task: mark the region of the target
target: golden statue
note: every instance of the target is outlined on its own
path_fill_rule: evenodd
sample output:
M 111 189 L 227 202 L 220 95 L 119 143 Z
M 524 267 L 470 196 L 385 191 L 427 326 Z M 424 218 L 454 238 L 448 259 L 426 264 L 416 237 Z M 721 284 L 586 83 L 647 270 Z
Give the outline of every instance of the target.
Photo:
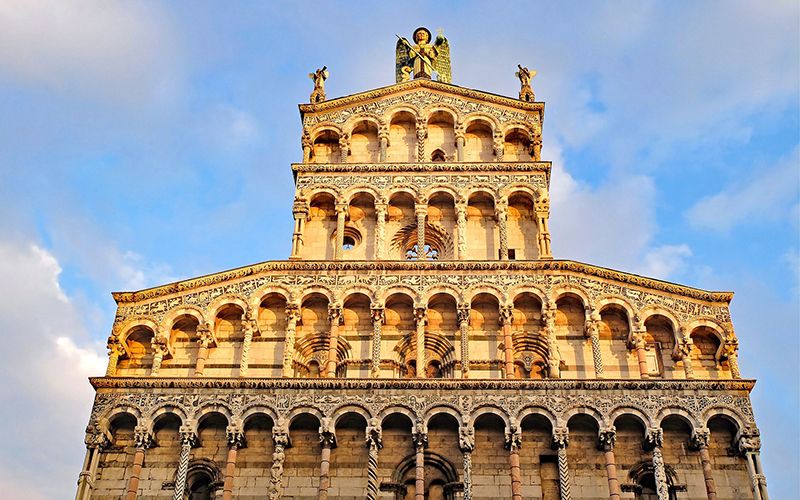
M 396 47 L 396 83 L 408 81 L 413 71 L 413 78 L 420 78 L 431 79 L 434 72 L 437 76 L 437 80 L 444 83 L 451 83 L 451 72 L 449 43 L 442 33 L 441 28 L 434 43 L 430 43 L 433 36 L 427 28 L 421 27 L 415 30 L 413 34 L 414 45 L 404 38 L 397 35 L 398 39 Z
M 308 77 L 314 81 L 314 89 L 310 97 L 310 101 L 312 104 L 321 102 L 326 99 L 326 95 L 324 91 L 324 83 L 328 76 L 327 65 L 320 69 L 317 69 L 315 73 L 308 73 Z
M 536 76 L 537 72 L 535 71 L 530 71 L 527 67 L 523 67 L 518 64 L 519 71 L 514 74 L 520 80 L 521 88 L 519 95 L 519 100 L 534 102 L 535 97 L 530 84 L 532 77 Z

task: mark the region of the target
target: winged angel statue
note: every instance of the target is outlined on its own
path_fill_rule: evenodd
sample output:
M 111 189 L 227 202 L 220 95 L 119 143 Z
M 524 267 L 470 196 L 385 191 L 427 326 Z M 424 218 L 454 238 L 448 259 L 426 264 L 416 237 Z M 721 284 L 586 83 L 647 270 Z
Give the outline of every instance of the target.
M 423 26 L 415 30 L 413 34 L 414 45 L 404 38 L 398 35 L 398 41 L 396 47 L 396 83 L 408 81 L 413 71 L 413 78 L 420 78 L 431 79 L 434 72 L 437 76 L 437 80 L 444 83 L 451 83 L 450 49 L 448 41 L 442 34 L 441 28 L 434 44 L 430 43 L 432 38 L 430 31 Z

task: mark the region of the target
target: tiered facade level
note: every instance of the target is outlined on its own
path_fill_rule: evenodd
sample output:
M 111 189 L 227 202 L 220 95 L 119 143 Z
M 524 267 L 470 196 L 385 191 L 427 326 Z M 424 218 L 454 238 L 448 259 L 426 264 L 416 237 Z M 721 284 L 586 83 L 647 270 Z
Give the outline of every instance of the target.
M 296 181 L 292 257 L 132 293 L 113 294 L 119 306 L 109 343 L 110 357 L 106 376 L 90 379 L 97 392 L 86 436 L 87 454 L 79 480 L 77 499 L 428 499 L 769 499 L 759 457 L 760 443 L 749 397 L 754 381 L 741 378 L 736 361 L 737 345 L 728 310 L 732 294 L 709 292 L 552 257 L 548 225 L 550 164 L 539 159 L 544 103 L 534 102 L 528 68 L 518 100 L 422 78 L 407 79 L 412 69 L 401 67 L 398 84 L 339 99 L 324 100 L 324 68 L 316 73 L 314 103 L 301 105 L 303 162 L 292 166 Z

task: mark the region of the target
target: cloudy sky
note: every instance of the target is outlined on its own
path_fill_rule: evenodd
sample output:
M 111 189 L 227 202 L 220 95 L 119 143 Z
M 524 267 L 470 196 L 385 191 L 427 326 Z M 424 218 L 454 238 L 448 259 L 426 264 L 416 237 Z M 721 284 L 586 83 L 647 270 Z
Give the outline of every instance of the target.
M 293 185 L 289 164 L 302 160 L 298 104 L 307 101 L 312 85 L 306 74 L 326 64 L 331 74 L 326 87 L 329 98 L 393 84 L 395 32 L 408 38 L 416 27 L 442 28 L 452 45 L 453 84 L 511 96 L 518 92 L 517 63 L 539 71 L 532 84 L 538 100 L 547 102 L 542 157 L 553 162 L 551 223 L 554 255 L 709 289 L 737 292 L 731 306 L 744 376 L 759 379 L 752 397 L 763 440 L 766 472 L 773 498 L 792 498 L 798 487 L 798 351 L 799 91 L 798 6 L 796 1 L 708 2 L 349 2 L 345 4 L 298 2 L 142 2 L 103 0 L 6 0 L 0 3 L 0 272 L 0 378 L 0 488 L 9 498 L 72 499 L 83 455 L 82 437 L 93 397 L 86 376 L 104 374 L 105 346 L 116 307 L 109 292 L 138 289 L 290 255 Z

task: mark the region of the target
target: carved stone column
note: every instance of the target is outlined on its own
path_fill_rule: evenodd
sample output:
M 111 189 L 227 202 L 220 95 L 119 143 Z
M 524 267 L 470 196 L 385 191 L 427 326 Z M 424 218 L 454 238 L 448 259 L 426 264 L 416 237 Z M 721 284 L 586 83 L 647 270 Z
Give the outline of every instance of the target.
M 273 427 L 273 433 L 274 449 L 272 457 L 273 463 L 270 472 L 270 483 L 268 496 L 269 500 L 278 500 L 282 494 L 282 484 L 283 466 L 285 459 L 285 449 L 289 444 L 289 437 L 288 430 L 282 422 Z
M 366 500 L 377 500 L 379 483 L 378 478 L 378 457 L 379 449 L 382 448 L 382 430 L 377 419 L 372 418 L 366 430 L 366 445 L 369 451 L 368 458 L 368 466 L 367 475 L 368 479 Z
M 226 440 L 229 447 L 225 472 L 223 483 L 223 487 L 222 500 L 232 500 L 233 482 L 235 475 L 235 470 L 237 454 L 238 449 L 245 446 L 243 429 L 239 426 L 233 425 L 226 428 Z
M 197 430 L 190 426 L 181 426 L 179 430 L 179 435 L 181 446 L 177 471 L 176 476 L 173 500 L 183 500 L 186 484 L 188 470 L 189 456 L 192 448 L 198 441 Z
M 646 354 L 646 330 L 644 325 L 640 324 L 637 317 L 635 320 L 634 331 L 631 333 L 629 342 L 630 346 L 636 350 L 640 374 L 640 379 L 648 379 L 649 377 Z
M 388 210 L 388 203 L 378 202 L 375 204 L 376 216 L 376 221 L 375 240 L 374 244 L 375 250 L 375 255 L 376 259 L 381 260 L 385 258 L 386 226 L 386 218 Z
M 498 203 L 495 213 L 499 225 L 500 253 L 500 260 L 508 260 L 508 239 L 507 226 L 508 206 L 504 203 Z
M 457 227 L 457 236 L 458 240 L 457 247 L 459 260 L 467 260 L 467 237 L 466 222 L 468 205 L 466 200 L 461 200 L 456 203 Z
M 350 137 L 344 134 L 340 138 L 339 142 L 340 150 L 340 163 L 347 163 L 349 154 L 350 144 Z
M 734 338 L 726 340 L 723 346 L 723 352 L 728 359 L 729 365 L 731 370 L 731 374 L 734 379 L 740 379 L 741 376 L 738 364 L 738 356 L 737 352 L 738 348 L 738 341 Z
M 534 209 L 536 214 L 538 231 L 538 236 L 537 241 L 539 249 L 539 259 L 553 259 L 550 247 L 550 237 L 548 221 L 549 219 L 549 197 L 546 190 L 543 188 L 537 191 L 537 197 L 534 203 Z
M 497 162 L 502 162 L 504 154 L 504 144 L 502 134 L 496 133 L 493 137 L 493 151 L 495 158 Z
M 306 163 L 310 162 L 313 145 L 311 138 L 307 130 L 304 129 L 302 135 L 301 139 L 301 143 L 303 150 L 303 163 Z
M 509 451 L 509 456 L 511 487 L 511 496 L 512 500 L 522 500 L 521 487 L 521 480 L 519 452 L 522 437 L 520 429 L 513 420 L 510 428 L 510 432 L 505 435 L 506 447 Z
M 761 443 L 759 430 L 751 425 L 742 430 L 737 444 L 740 452 L 744 454 L 747 468 L 750 480 L 750 485 L 754 500 L 769 500 L 766 480 L 760 460 L 760 451 Z
M 137 426 L 134 431 L 135 451 L 131 475 L 126 491 L 126 500 L 134 500 L 137 498 L 139 482 L 141 474 L 142 466 L 144 461 L 145 451 L 152 445 L 152 434 L 144 426 Z
M 322 445 L 320 469 L 320 477 L 318 493 L 319 500 L 327 500 L 328 498 L 330 485 L 330 462 L 331 450 L 335 445 L 335 437 L 333 433 L 326 428 L 320 428 L 320 441 Z
M 254 332 L 257 330 L 257 322 L 254 317 L 252 309 L 248 307 L 242 317 L 242 328 L 244 336 L 242 347 L 242 352 L 240 364 L 240 371 L 239 375 L 243 377 L 247 375 L 249 368 L 249 358 L 252 340 Z
M 548 346 L 548 354 L 549 378 L 560 378 L 560 365 L 561 359 L 560 350 L 558 349 L 555 325 L 555 321 L 557 309 L 556 303 L 552 300 L 545 303 L 542 307 L 542 314 L 545 321 L 545 330 Z
M 712 472 L 710 455 L 708 450 L 710 435 L 710 430 L 706 428 L 694 429 L 691 438 L 691 447 L 698 450 L 700 456 L 701 464 L 708 500 L 717 500 L 716 490 Z
M 653 466 L 655 483 L 658 500 L 669 500 L 669 494 L 665 467 L 661 450 L 663 443 L 663 430 L 660 428 L 649 428 L 646 435 L 647 445 L 653 449 Z
M 375 304 L 371 307 L 373 328 L 372 349 L 370 376 L 373 378 L 379 378 L 380 374 L 381 352 L 381 347 L 382 325 L 385 320 L 385 310 L 381 304 Z
M 463 500 L 472 500 L 472 482 L 471 475 L 472 471 L 471 454 L 473 452 L 475 444 L 474 437 L 474 430 L 465 425 L 459 428 L 459 448 L 463 455 L 463 482 L 464 486 L 463 495 Z
M 557 449 L 557 453 L 559 477 L 560 500 L 571 500 L 571 493 L 570 476 L 566 451 L 569 439 L 568 434 L 569 431 L 567 427 L 553 428 L 553 447 Z
M 418 378 L 426 378 L 425 363 L 426 359 L 425 352 L 425 328 L 427 321 L 427 310 L 425 306 L 417 304 L 415 308 L 416 336 L 416 374 Z
M 287 303 L 285 311 L 287 322 L 285 334 L 284 353 L 282 363 L 282 377 L 293 377 L 293 368 L 294 352 L 296 337 L 296 325 L 300 318 L 300 309 L 297 304 Z
M 455 128 L 455 135 L 457 154 L 457 162 L 464 162 L 465 131 L 462 125 Z
M 418 432 L 413 436 L 416 453 L 415 470 L 415 500 L 425 500 L 425 488 L 424 465 L 424 451 L 427 446 L 428 437 L 426 432 Z
M 679 337 L 674 350 L 672 357 L 674 361 L 682 360 L 686 380 L 694 378 L 693 368 L 690 355 L 691 355 L 691 348 L 693 343 L 689 334 L 685 327 L 681 327 L 679 333 Z
M 425 153 L 425 141 L 427 134 L 427 125 L 424 123 L 417 122 L 416 126 L 417 148 L 417 162 L 426 162 Z
M 418 260 L 426 260 L 427 258 L 425 247 L 425 224 L 427 213 L 427 203 L 417 203 L 415 207 L 415 213 L 417 224 L 417 256 Z
M 387 162 L 387 149 L 389 142 L 389 127 L 385 125 L 381 125 L 378 132 L 378 136 L 380 143 L 380 153 L 379 162 Z
M 208 324 L 204 324 L 197 327 L 198 343 L 199 347 L 195 370 L 195 376 L 203 376 L 205 363 L 208 354 L 208 350 L 213 341 L 213 336 L 210 328 Z
M 510 379 L 515 378 L 514 355 L 512 333 L 512 325 L 514 308 L 513 304 L 509 304 L 505 305 L 501 305 L 500 308 L 499 314 L 502 325 L 504 337 L 504 351 L 505 373 L 505 378 Z
M 108 447 L 111 442 L 109 432 L 98 425 L 96 426 L 87 428 L 87 433 L 85 438 L 85 442 L 87 449 L 82 469 L 78 481 L 78 487 L 76 495 L 76 500 L 90 500 L 95 484 L 95 479 L 100 456 L 102 450 Z
M 470 365 L 469 348 L 469 332 L 470 310 L 470 305 L 467 303 L 458 304 L 457 312 L 460 334 L 461 360 L 460 358 L 461 366 L 462 378 L 469 378 Z
M 611 500 L 619 500 L 620 496 L 620 490 L 617 475 L 614 450 L 616 435 L 616 430 L 614 426 L 600 429 L 598 438 L 600 447 L 604 453 L 606 464 L 606 468 L 609 491 L 609 496 Z
M 326 377 L 331 378 L 335 377 L 338 360 L 337 352 L 338 344 L 338 330 L 339 324 L 342 318 L 342 309 L 340 304 L 331 304 L 328 309 L 328 318 L 330 322 L 330 339 L 328 353 L 328 357 L 326 373 Z
M 301 254 L 304 242 L 304 234 L 305 224 L 308 220 L 309 208 L 308 203 L 300 199 L 296 199 L 294 203 L 292 211 L 295 223 L 292 244 L 292 250 L 290 260 L 296 260 L 301 258 Z
M 604 378 L 603 360 L 600 345 L 599 334 L 599 330 L 601 318 L 600 313 L 595 309 L 591 309 L 591 312 L 588 312 L 586 323 L 586 331 L 590 339 L 595 373 L 595 378 L 600 379 Z
M 150 376 L 158 376 L 164 357 L 169 354 L 168 343 L 166 338 L 158 336 L 154 336 L 150 343 L 154 353 Z
M 111 335 L 108 340 L 107 347 L 109 351 L 109 360 L 107 368 L 106 376 L 115 376 L 116 374 L 118 361 L 120 356 L 124 350 L 118 336 Z
M 339 202 L 335 204 L 337 216 L 336 247 L 334 252 L 335 260 L 342 260 L 343 254 L 345 223 L 349 206 L 347 202 Z

